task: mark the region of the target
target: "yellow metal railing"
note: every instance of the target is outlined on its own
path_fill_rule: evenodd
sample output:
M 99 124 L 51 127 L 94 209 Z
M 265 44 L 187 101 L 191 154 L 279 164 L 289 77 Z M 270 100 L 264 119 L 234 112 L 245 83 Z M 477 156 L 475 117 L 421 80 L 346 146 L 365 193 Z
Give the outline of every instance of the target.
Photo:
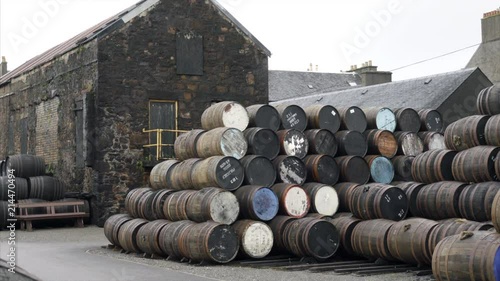
M 175 143 L 163 143 L 162 133 L 165 132 L 170 132 L 175 133 L 175 135 L 174 142 L 178 135 L 180 133 L 189 132 L 185 130 L 162 129 L 151 129 L 147 130 L 143 127 L 143 133 L 156 133 L 156 143 L 154 144 L 143 145 L 144 148 L 151 148 L 156 147 L 156 160 L 170 159 L 168 158 L 163 158 L 162 155 L 162 148 L 165 147 L 173 147 Z

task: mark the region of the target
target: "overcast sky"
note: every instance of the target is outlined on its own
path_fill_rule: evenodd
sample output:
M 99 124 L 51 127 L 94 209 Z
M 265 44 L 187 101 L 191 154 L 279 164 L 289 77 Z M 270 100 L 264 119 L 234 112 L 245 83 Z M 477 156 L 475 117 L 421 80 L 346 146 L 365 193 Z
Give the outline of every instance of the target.
M 498 2 L 489 0 L 343 0 L 218 0 L 252 33 L 273 53 L 269 63 L 270 69 L 306 71 L 310 63 L 317 64 L 320 72 L 336 72 L 348 70 L 353 63 L 359 66 L 364 62 L 370 60 L 382 70 L 394 70 L 393 81 L 461 69 L 465 66 L 477 47 L 472 47 L 431 61 L 400 69 L 395 69 L 472 46 L 481 42 L 480 21 L 484 12 L 498 8 Z M 29 59 L 66 40 L 104 19 L 115 14 L 137 2 L 137 0 L 0 0 L 0 54 L 7 57 L 10 70 Z

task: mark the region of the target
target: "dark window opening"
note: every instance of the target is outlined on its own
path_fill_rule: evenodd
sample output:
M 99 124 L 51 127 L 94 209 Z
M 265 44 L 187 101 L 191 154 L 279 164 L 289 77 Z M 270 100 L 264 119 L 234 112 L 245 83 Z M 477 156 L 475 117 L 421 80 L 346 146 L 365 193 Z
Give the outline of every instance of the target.
M 200 35 L 193 32 L 178 32 L 176 35 L 176 62 L 177 74 L 184 75 L 203 75 L 203 37 Z

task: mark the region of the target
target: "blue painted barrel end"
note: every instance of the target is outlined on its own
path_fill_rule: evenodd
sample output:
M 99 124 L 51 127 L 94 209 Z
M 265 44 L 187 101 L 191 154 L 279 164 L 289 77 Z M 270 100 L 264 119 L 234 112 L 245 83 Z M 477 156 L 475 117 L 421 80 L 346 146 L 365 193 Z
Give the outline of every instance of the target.
M 279 203 L 278 198 L 274 192 L 269 188 L 265 187 L 258 190 L 254 195 L 252 205 L 253 205 L 253 209 L 258 217 L 263 221 L 268 221 L 272 219 L 277 215 L 279 207 Z
M 495 279 L 496 281 L 500 281 L 500 247 L 498 247 L 496 252 L 493 265 L 494 269 L 494 273 Z

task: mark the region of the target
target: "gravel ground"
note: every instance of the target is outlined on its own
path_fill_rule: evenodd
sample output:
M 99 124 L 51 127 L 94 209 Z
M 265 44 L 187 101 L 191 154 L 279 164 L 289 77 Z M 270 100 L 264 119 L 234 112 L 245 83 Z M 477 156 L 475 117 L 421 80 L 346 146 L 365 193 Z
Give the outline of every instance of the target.
M 417 277 L 410 273 L 377 275 L 368 277 L 359 277 L 352 275 L 339 275 L 332 273 L 313 273 L 306 271 L 287 271 L 276 269 L 242 267 L 234 264 L 224 265 L 211 265 L 207 266 L 193 265 L 160 259 L 148 259 L 135 254 L 123 254 L 116 250 L 103 247 L 109 243 L 103 233 L 103 229 L 93 226 L 87 226 L 83 228 L 72 228 L 36 229 L 32 232 L 16 231 L 16 240 L 20 248 L 25 243 L 29 245 L 40 245 L 44 247 L 51 247 L 51 245 L 60 249 L 65 249 L 69 250 L 78 246 L 87 254 L 102 258 L 112 259 L 114 264 L 125 264 L 124 268 L 130 268 L 125 265 L 131 263 L 135 265 L 167 270 L 171 272 L 186 273 L 193 276 L 203 277 L 207 280 L 244 281 L 261 281 L 265 280 L 282 281 L 301 281 L 305 280 L 326 281 L 337 280 L 356 281 L 367 280 L 371 281 L 410 280 L 418 281 L 431 280 L 430 276 L 422 277 Z M 10 234 L 6 231 L 1 231 L 0 236 L 2 250 L 6 248 L 5 238 Z M 133 272 L 127 272 L 128 280 L 148 280 L 146 276 L 136 277 Z M 43 276 L 42 272 L 29 272 L 35 275 Z M 70 251 L 65 258 L 70 260 L 72 256 Z M 51 255 L 43 258 L 50 262 Z M 90 272 L 93 268 L 82 268 Z M 6 254 L 2 251 L 2 257 Z M 26 270 L 29 266 L 24 265 Z M 167 278 L 164 280 L 173 280 Z

